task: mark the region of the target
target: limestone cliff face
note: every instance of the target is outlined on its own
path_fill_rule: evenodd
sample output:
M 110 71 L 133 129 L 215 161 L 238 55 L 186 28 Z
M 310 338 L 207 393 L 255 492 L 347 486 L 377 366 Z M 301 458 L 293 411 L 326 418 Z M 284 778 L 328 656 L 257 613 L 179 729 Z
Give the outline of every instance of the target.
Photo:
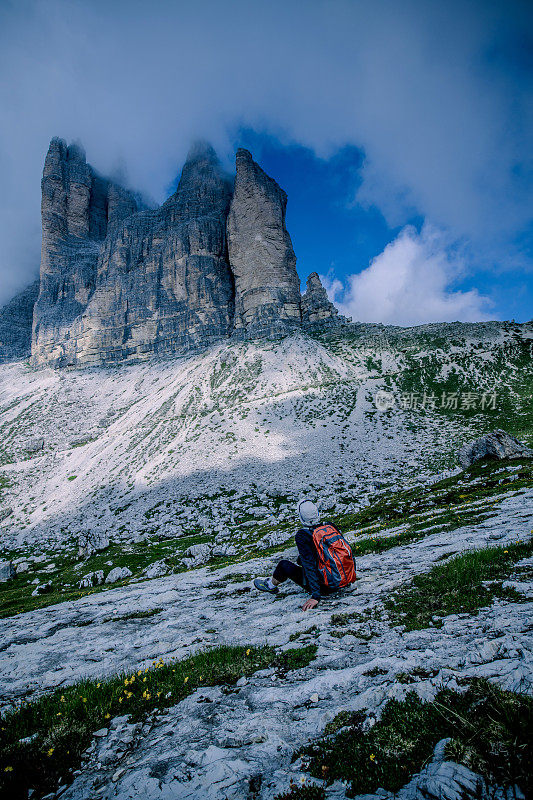
M 233 281 L 227 261 L 225 223 L 231 196 L 232 182 L 223 172 L 214 151 L 209 146 L 196 146 L 191 152 L 184 167 L 177 191 L 159 209 L 133 214 L 108 234 L 98 256 L 95 288 L 84 314 L 74 325 L 73 334 L 76 344 L 67 357 L 77 363 L 106 363 L 132 358 L 142 358 L 154 353 L 177 352 L 204 345 L 230 333 L 233 317 Z
M 17 359 L 26 358 L 30 355 L 32 330 L 33 310 L 39 291 L 39 281 L 37 280 L 24 290 L 18 294 L 0 310 L 0 363 Z
M 329 302 L 317 276 L 311 276 L 306 294 L 301 298 L 294 251 L 285 223 L 287 195 L 254 161 L 247 150 L 238 150 L 235 180 L 225 174 L 213 149 L 207 143 L 195 143 L 188 156 L 176 192 L 158 209 L 147 209 L 132 192 L 97 174 L 87 163 L 81 147 L 53 139 L 46 158 L 42 182 L 42 242 L 40 288 L 33 315 L 32 364 L 93 365 L 148 358 L 153 354 L 183 352 L 229 336 L 246 337 L 283 334 L 302 324 L 311 324 L 335 317 L 336 311 Z
M 49 361 L 61 363 L 65 343 L 70 339 L 72 326 L 86 308 L 95 288 L 97 265 L 101 244 L 110 229 L 137 209 L 138 204 L 133 194 L 97 174 L 86 162 L 84 150 L 78 145 L 67 146 L 62 139 L 51 140 L 43 171 L 41 212 L 42 218 L 42 239 L 39 295 L 34 310 L 32 348 L 32 356 L 35 363 Z
M 235 279 L 235 329 L 244 329 L 251 335 L 271 334 L 277 331 L 282 332 L 301 323 L 300 295 L 299 280 L 296 270 L 296 259 L 289 234 L 285 226 L 287 195 L 253 160 L 248 150 L 239 149 L 237 153 L 235 187 L 228 219 L 228 248 L 230 265 Z

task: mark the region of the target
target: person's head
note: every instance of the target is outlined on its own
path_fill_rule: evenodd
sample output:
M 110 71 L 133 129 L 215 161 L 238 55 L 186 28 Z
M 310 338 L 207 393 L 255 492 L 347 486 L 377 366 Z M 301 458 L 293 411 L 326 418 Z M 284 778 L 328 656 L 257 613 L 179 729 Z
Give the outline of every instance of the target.
M 317 524 L 319 521 L 319 510 L 315 503 L 309 500 L 303 499 L 298 504 L 298 513 L 302 524 L 307 526 Z

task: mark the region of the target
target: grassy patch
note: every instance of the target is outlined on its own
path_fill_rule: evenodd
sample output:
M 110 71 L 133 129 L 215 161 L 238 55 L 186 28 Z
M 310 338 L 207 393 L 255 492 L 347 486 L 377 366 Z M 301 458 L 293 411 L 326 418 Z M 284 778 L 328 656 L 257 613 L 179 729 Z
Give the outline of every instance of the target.
M 401 532 L 397 538 L 402 541 L 416 539 L 429 524 L 436 524 L 450 529 L 469 521 L 467 517 L 480 518 L 486 509 L 467 509 L 470 503 L 482 500 L 489 502 L 510 489 L 520 490 L 533 487 L 533 459 L 518 459 L 507 461 L 489 461 L 479 462 L 466 471 L 425 487 L 419 487 L 381 494 L 366 507 L 358 511 L 331 515 L 331 520 L 343 530 L 359 530 L 373 526 L 372 536 L 367 539 L 367 545 L 355 540 L 361 546 L 356 551 L 358 555 L 369 551 L 378 552 L 391 546 L 385 537 L 382 542 L 379 534 L 388 529 L 402 525 L 408 525 L 406 532 Z M 357 496 L 345 500 L 357 501 Z
M 385 606 L 394 622 L 404 624 L 407 630 L 421 629 L 428 626 L 433 615 L 444 616 L 455 613 L 475 613 L 481 608 L 490 604 L 495 597 L 516 601 L 524 599 L 514 589 L 503 587 L 501 582 L 511 575 L 516 561 L 529 556 L 533 553 L 533 539 L 528 542 L 511 544 L 504 547 L 495 547 L 466 552 L 453 558 L 446 563 L 434 566 L 429 572 L 414 577 L 411 582 L 402 587 L 385 600 Z
M 223 646 L 200 652 L 180 661 L 154 662 L 151 668 L 122 674 L 102 681 L 86 680 L 44 696 L 5 715 L 1 720 L 0 739 L 0 791 L 13 800 L 27 797 L 28 789 L 33 788 L 39 795 L 55 790 L 58 784 L 69 781 L 95 731 L 108 725 L 110 719 L 120 714 L 130 714 L 133 720 L 143 719 L 147 713 L 174 705 L 198 687 L 220 684 L 233 684 L 242 676 L 273 665 L 284 671 L 305 666 L 315 657 L 316 647 L 302 648 L 277 655 L 272 647 L 237 647 Z M 28 737 L 36 737 L 27 742 L 20 742 Z
M 436 743 L 443 738 L 452 738 L 447 747 L 447 757 L 464 764 L 483 776 L 490 784 L 508 787 L 518 785 L 527 798 L 533 790 L 533 777 L 530 768 L 533 758 L 533 699 L 527 696 L 504 691 L 485 680 L 475 679 L 465 693 L 442 689 L 432 702 L 423 701 L 412 691 L 404 701 L 390 700 L 385 707 L 381 719 L 368 731 L 364 725 L 364 713 L 344 714 L 337 724 L 340 728 L 332 725 L 328 735 L 298 753 L 308 760 L 306 766 L 312 776 L 331 782 L 338 779 L 349 782 L 349 796 L 374 792 L 379 786 L 395 793 L 429 761 Z
M 150 540 L 137 543 L 112 542 L 106 550 L 93 555 L 84 561 L 80 561 L 77 556 L 77 548 L 65 553 L 50 553 L 50 559 L 56 563 L 57 569 L 43 576 L 39 571 L 39 565 L 32 565 L 31 569 L 10 581 L 0 585 L 0 618 L 6 617 L 70 600 L 75 600 L 90 594 L 110 590 L 135 580 L 142 579 L 142 571 L 156 560 L 165 559 L 170 568 L 177 572 L 185 570 L 179 563 L 186 549 L 192 545 L 209 541 L 209 537 L 205 535 L 192 534 L 174 539 L 159 541 Z M 90 572 L 103 570 L 106 575 L 112 568 L 126 566 L 133 572 L 133 576 L 125 581 L 109 585 L 103 584 L 98 586 L 79 589 L 79 582 L 82 576 Z M 35 587 L 31 582 L 37 575 L 44 580 L 52 582 L 51 591 L 45 595 L 31 596 Z M 17 557 L 21 553 L 12 553 L 10 557 Z M 113 561 L 112 566 L 107 565 L 107 561 Z
M 277 795 L 275 800 L 325 800 L 326 796 L 325 789 L 321 786 L 314 784 L 310 784 L 306 783 L 298 785 L 294 784 L 291 779 L 290 787 L 288 791 Z

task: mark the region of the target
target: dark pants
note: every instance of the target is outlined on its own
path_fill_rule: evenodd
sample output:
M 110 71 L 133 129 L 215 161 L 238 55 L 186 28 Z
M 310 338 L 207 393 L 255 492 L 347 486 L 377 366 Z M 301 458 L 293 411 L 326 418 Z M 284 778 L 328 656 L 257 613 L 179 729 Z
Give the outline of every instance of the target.
M 284 559 L 279 562 L 274 571 L 273 578 L 282 584 L 285 580 L 290 579 L 298 585 L 302 587 L 305 587 L 303 567 L 289 560 Z M 320 587 L 320 593 L 323 595 L 330 595 L 334 590 L 322 585 Z
M 290 561 L 284 559 L 279 562 L 274 571 L 273 578 L 279 582 L 282 583 L 289 578 L 298 585 L 302 587 L 304 586 L 304 575 L 302 567 Z

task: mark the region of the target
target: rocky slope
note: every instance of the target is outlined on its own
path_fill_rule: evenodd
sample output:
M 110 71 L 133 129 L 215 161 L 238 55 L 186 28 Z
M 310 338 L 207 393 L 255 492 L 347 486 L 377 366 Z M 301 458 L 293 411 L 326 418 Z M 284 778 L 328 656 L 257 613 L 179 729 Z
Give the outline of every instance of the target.
M 531 635 L 531 562 L 524 558 L 504 583 L 517 594 L 485 603 L 478 613 L 446 613 L 430 626 L 408 631 L 385 611 L 386 601 L 400 585 L 462 551 L 529 540 L 533 507 L 530 465 L 510 463 L 465 475 L 456 467 L 456 450 L 482 433 L 502 427 L 533 445 L 532 389 L 533 325 L 485 324 L 426 325 L 412 330 L 366 325 L 332 328 L 312 336 L 301 331 L 273 341 L 220 341 L 204 352 L 83 371 L 38 369 L 20 361 L 0 366 L 0 515 L 1 555 L 15 564 L 17 576 L 1 585 L 3 650 L 0 655 L 3 706 L 79 681 L 147 668 L 154 659 L 180 657 L 215 643 L 270 643 L 285 650 L 307 643 L 318 644 L 316 658 L 301 671 L 263 671 L 233 687 L 204 688 L 141 723 L 123 716 L 110 719 L 86 753 L 79 771 L 56 794 L 64 798 L 220 798 L 268 800 L 288 788 L 289 777 L 307 779 L 301 760 L 291 763 L 292 753 L 319 735 L 339 711 L 364 709 L 379 715 L 386 701 L 412 690 L 431 699 L 441 684 L 459 688 L 463 679 L 484 675 L 510 689 L 531 692 L 533 647 Z M 312 615 L 301 612 L 302 594 L 288 586 L 279 600 L 254 593 L 251 577 L 268 572 L 281 553 L 291 554 L 295 503 L 303 493 L 312 495 L 347 534 L 358 554 L 359 579 L 354 590 L 327 601 Z M 447 761 L 446 776 L 431 772 L 437 797 L 464 791 L 456 780 L 471 780 L 467 768 Z M 348 786 L 336 781 L 326 796 L 344 800 Z M 318 288 L 312 278 L 308 286 L 308 309 Z M 419 799 L 424 795 L 414 786 L 404 796 Z
M 290 508 L 301 492 L 316 491 L 324 507 L 341 507 L 345 487 L 358 486 L 361 497 L 378 482 L 391 486 L 422 474 L 431 475 L 455 466 L 458 446 L 494 428 L 503 427 L 531 445 L 531 327 L 488 323 L 425 326 L 408 330 L 361 326 L 348 333 L 334 333 L 311 337 L 300 332 L 280 340 L 217 344 L 205 353 L 112 369 L 77 372 L 33 371 L 23 364 L 5 364 L 0 371 L 1 476 L 4 483 L 0 525 L 4 544 L 71 539 L 90 529 L 107 531 L 111 537 L 131 537 L 170 517 L 193 529 L 223 525 L 240 518 L 248 505 L 265 507 L 264 515 Z M 220 496 L 220 507 L 205 498 Z M 385 409 L 377 406 L 384 391 Z M 238 486 L 240 497 L 227 496 Z M 144 512 L 157 506 L 149 520 Z

